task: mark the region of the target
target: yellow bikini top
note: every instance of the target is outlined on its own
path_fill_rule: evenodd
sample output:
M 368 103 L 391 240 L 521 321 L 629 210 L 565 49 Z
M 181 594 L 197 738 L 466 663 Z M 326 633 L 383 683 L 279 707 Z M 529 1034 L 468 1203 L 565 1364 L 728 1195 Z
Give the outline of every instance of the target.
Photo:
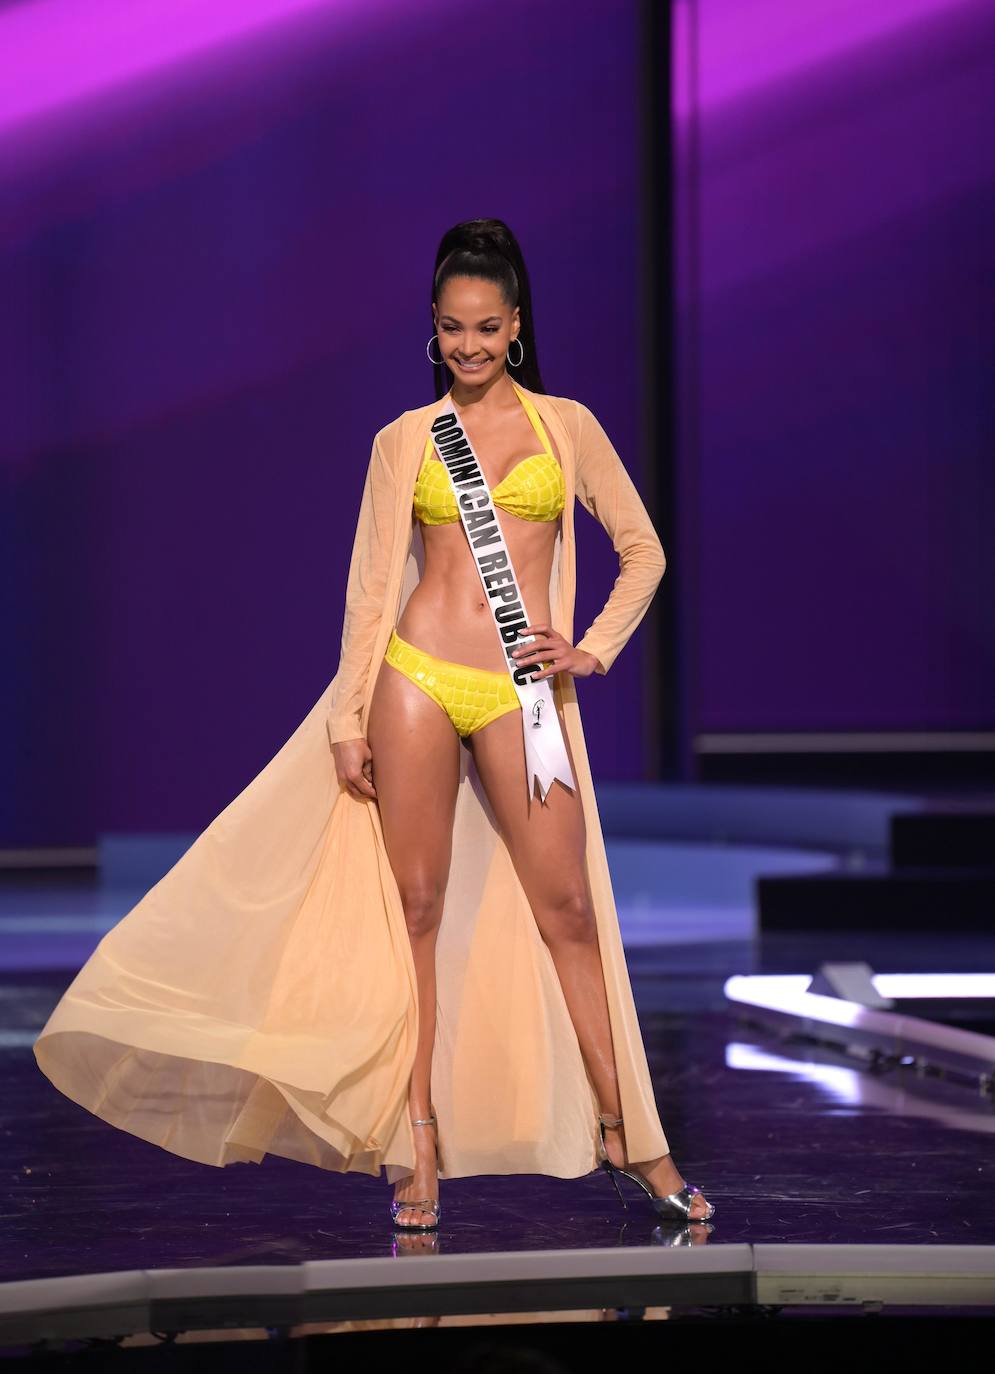
M 536 408 L 525 394 L 516 386 L 516 391 L 543 446 L 543 452 L 527 457 L 514 466 L 505 478 L 491 490 L 494 503 L 515 516 L 531 521 L 551 521 L 558 518 L 565 504 L 565 484 L 562 470 L 553 453 Z M 417 519 L 425 525 L 453 524 L 460 519 L 455 497 L 445 465 L 435 455 L 434 443 L 429 435 L 422 464 L 415 484 L 413 506 Z

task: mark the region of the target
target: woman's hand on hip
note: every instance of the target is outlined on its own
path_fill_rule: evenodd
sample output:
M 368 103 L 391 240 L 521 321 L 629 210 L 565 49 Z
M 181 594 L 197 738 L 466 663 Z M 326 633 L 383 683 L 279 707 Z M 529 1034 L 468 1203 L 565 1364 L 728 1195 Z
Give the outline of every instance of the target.
M 522 636 L 530 635 L 535 638 L 527 645 L 520 645 L 512 650 L 512 657 L 517 664 L 540 663 L 550 665 L 531 677 L 533 681 L 551 678 L 559 672 L 566 671 L 577 677 L 589 676 L 595 672 L 598 661 L 594 655 L 574 647 L 562 635 L 546 623 L 524 626 L 519 632 Z
M 362 737 L 356 739 L 337 742 L 332 747 L 337 776 L 340 783 L 344 783 L 352 796 L 358 800 L 371 799 L 376 800 L 376 793 L 372 780 L 372 752 L 366 739 Z

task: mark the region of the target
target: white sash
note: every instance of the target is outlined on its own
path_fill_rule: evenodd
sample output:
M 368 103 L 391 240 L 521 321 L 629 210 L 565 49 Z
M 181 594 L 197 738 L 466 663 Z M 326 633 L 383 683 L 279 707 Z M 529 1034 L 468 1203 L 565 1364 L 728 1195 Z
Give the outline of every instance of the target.
M 492 496 L 472 446 L 449 396 L 431 427 L 431 438 L 450 478 L 459 511 L 514 686 L 521 701 L 528 795 L 532 799 L 534 780 L 538 781 L 542 803 L 556 777 L 572 790 L 575 785 L 553 697 L 550 678 L 532 681 L 532 675 L 543 670 L 542 663 L 520 664 L 510 655 L 513 648 L 533 642 L 536 636 L 520 636 L 519 629 L 530 623 L 508 549 L 495 511 Z

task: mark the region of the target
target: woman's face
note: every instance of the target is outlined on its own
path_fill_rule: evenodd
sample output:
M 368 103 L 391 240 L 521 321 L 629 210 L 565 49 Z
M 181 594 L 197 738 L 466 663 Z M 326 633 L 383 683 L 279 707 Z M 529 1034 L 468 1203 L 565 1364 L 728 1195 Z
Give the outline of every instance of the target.
M 475 386 L 494 380 L 499 371 L 505 370 L 509 345 L 518 337 L 520 326 L 520 311 L 504 302 L 497 284 L 481 278 L 453 277 L 446 282 L 434 307 L 435 322 L 441 355 L 455 377 L 464 385 Z

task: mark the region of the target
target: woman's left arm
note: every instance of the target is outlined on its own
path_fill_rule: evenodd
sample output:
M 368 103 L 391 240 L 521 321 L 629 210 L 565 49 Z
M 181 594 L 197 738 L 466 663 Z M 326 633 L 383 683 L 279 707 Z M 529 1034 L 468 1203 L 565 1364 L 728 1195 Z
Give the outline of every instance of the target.
M 606 432 L 588 407 L 576 402 L 576 496 L 609 534 L 620 561 L 620 571 L 606 604 L 575 647 L 593 655 L 599 662 L 596 672 L 606 673 L 644 616 L 667 566 L 664 550 L 641 497 Z

